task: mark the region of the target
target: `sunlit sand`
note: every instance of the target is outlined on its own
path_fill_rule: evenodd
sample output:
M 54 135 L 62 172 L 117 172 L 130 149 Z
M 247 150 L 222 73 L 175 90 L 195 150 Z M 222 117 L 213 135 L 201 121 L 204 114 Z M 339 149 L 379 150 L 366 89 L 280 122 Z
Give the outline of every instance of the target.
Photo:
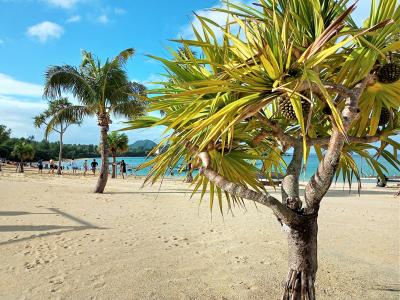
M 278 299 L 281 295 L 287 264 L 286 256 L 287 250 L 285 235 L 280 229 L 280 225 L 268 209 L 246 201 L 246 209 L 233 209 L 234 216 L 226 212 L 223 219 L 216 206 L 211 216 L 207 199 L 199 206 L 199 193 L 190 200 L 191 192 L 188 185 L 179 180 L 165 180 L 161 188 L 157 185 L 141 189 L 143 179 L 135 178 L 110 180 L 104 195 L 91 193 L 96 181 L 93 177 L 65 175 L 61 177 L 35 174 L 28 170 L 26 174 L 17 174 L 8 169 L 0 174 L 0 249 L 1 253 L 0 276 L 0 299 Z M 331 189 L 320 211 L 319 234 L 319 267 L 316 286 L 318 299 L 399 299 L 399 198 L 393 197 L 396 189 L 366 186 L 360 198 L 355 190 L 350 194 L 339 185 Z

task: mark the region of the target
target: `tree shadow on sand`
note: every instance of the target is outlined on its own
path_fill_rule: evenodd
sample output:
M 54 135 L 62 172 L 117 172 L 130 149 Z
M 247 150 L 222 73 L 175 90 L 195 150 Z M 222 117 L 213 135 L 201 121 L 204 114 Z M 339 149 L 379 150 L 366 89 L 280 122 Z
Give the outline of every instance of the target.
M 25 215 L 29 215 L 34 214 L 32 215 L 43 214 L 56 214 L 54 213 L 34 213 L 22 211 L 0 211 L 0 217 L 3 216 L 16 216 Z
M 1 241 L 0 246 L 33 239 L 45 237 L 53 235 L 59 235 L 63 233 L 75 231 L 87 230 L 96 229 L 108 229 L 103 227 L 99 227 L 77 217 L 62 211 L 56 208 L 46 208 L 52 212 L 48 213 L 33 213 L 21 211 L 6 211 L 0 212 L 0 216 L 17 216 L 35 214 L 49 214 L 60 215 L 65 218 L 73 221 L 79 224 L 74 226 L 56 225 L 0 225 L 0 232 L 6 232 L 43 231 L 47 231 L 47 232 L 33 235 L 26 237 L 8 240 L 9 241 Z M 56 231 L 48 232 L 51 230 L 55 230 Z
M 392 292 L 400 292 L 400 284 L 388 284 L 384 285 L 378 285 L 372 288 L 372 290 L 378 290 Z
M 164 191 L 166 190 L 162 190 L 160 191 L 130 191 L 112 192 L 107 192 L 103 194 L 107 195 L 111 195 L 126 194 L 191 194 L 192 192 L 192 190 L 177 191 L 174 190 L 170 191 L 172 190 Z M 201 191 L 199 191 L 195 193 L 201 193 Z

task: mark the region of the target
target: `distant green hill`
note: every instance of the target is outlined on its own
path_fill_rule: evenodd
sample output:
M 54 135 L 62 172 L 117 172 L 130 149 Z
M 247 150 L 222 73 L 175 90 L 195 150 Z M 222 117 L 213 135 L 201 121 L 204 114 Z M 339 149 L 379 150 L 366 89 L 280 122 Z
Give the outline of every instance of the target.
M 148 151 L 154 148 L 157 144 L 150 140 L 139 140 L 133 143 L 134 144 L 129 145 L 129 151 L 140 150 L 144 151 Z

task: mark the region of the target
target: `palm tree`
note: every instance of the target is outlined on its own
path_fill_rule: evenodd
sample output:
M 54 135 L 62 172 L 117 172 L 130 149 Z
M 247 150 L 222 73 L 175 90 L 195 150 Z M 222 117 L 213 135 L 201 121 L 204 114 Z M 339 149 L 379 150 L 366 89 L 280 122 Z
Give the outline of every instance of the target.
M 209 191 L 211 208 L 217 202 L 222 213 L 224 197 L 229 211 L 234 203 L 243 204 L 245 199 L 256 202 L 271 209 L 287 234 L 289 275 L 284 286 L 283 300 L 315 299 L 315 282 L 317 270 L 317 224 L 319 208 L 335 177 L 350 183 L 356 178 L 360 187 L 360 173 L 353 154 L 361 155 L 382 179 L 387 171 L 382 164 L 382 160 L 399 170 L 400 162 L 397 156 L 400 144 L 392 137 L 400 133 L 400 65 L 391 59 L 389 52 L 399 49 L 398 35 L 400 31 L 400 8 L 397 0 L 375 0 L 364 28 L 359 28 L 351 18 L 351 12 L 356 8 L 345 0 L 259 0 L 255 6 L 229 3 L 229 8 L 213 9 L 228 16 L 226 26 L 220 26 L 212 20 L 200 17 L 201 30 L 194 29 L 194 40 L 178 40 L 185 48 L 196 47 L 201 58 L 191 56 L 182 58 L 177 51 L 171 59 L 152 57 L 164 64 L 168 74 L 166 79 L 149 100 L 149 111 L 163 110 L 164 114 L 159 118 L 147 116 L 130 122 L 130 129 L 161 125 L 174 132 L 165 137 L 153 151 L 169 146 L 166 150 L 141 166 L 151 168 L 146 180 L 153 183 L 182 162 L 201 167 L 194 179 L 193 190 L 202 189 L 201 198 Z M 312 149 L 317 153 L 320 163 L 302 193 L 299 188 L 300 174 Z M 283 174 L 280 200 L 268 192 L 258 177 L 259 173 L 271 180 L 275 171 Z M 291 162 L 286 166 L 282 157 L 290 148 L 293 153 Z M 223 39 L 218 39 L 217 30 L 223 33 Z M 256 167 L 256 161 L 263 163 L 261 168 Z M 373 144 L 380 141 L 379 148 Z
M 128 136 L 125 134 L 120 134 L 115 131 L 109 134 L 108 135 L 108 142 L 113 161 L 112 164 L 112 178 L 116 178 L 116 157 L 117 153 L 123 153 L 127 151 L 128 149 Z
M 32 144 L 23 141 L 16 144 L 11 154 L 19 159 L 19 163 L 17 167 L 17 172 L 19 168 L 19 173 L 23 173 L 24 171 L 23 165 L 26 160 L 28 160 L 33 159 L 35 154 L 35 150 Z
M 79 101 L 79 105 L 73 105 L 59 111 L 57 115 L 58 119 L 71 118 L 81 119 L 88 116 L 96 116 L 100 130 L 100 151 L 102 160 L 99 178 L 95 190 L 96 193 L 103 193 L 108 178 L 109 154 L 109 148 L 107 135 L 111 121 L 111 114 L 121 117 L 128 117 L 133 118 L 144 114 L 145 108 L 145 102 L 140 100 L 145 91 L 145 87 L 141 84 L 129 81 L 124 67 L 127 61 L 134 53 L 134 49 L 130 48 L 123 51 L 111 60 L 107 59 L 103 65 L 99 59 L 95 59 L 90 52 L 82 51 L 82 64 L 78 67 L 67 65 L 49 67 L 46 73 L 46 80 L 44 92 L 44 96 L 50 98 L 59 97 L 62 92 L 69 92 Z
M 75 115 L 61 116 L 65 118 L 60 118 L 59 112 L 64 109 L 72 106 L 72 105 L 67 98 L 62 98 L 55 100 L 50 100 L 48 103 L 48 108 L 39 115 L 34 117 L 34 125 L 39 128 L 44 125 L 46 126 L 44 134 L 47 141 L 49 134 L 53 131 L 59 134 L 59 151 L 58 166 L 57 173 L 61 176 L 61 170 L 63 147 L 63 137 L 66 130 L 69 126 L 75 124 L 80 125 L 81 122 Z

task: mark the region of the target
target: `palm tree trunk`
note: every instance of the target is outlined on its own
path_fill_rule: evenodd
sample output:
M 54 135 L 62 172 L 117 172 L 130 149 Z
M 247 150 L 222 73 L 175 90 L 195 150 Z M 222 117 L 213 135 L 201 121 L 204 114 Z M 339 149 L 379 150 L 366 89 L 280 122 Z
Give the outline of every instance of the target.
M 317 269 L 317 234 L 318 230 L 317 219 L 316 217 L 307 221 L 297 228 L 291 228 L 288 234 L 288 255 L 289 271 L 282 300 L 302 300 L 304 299 L 315 300 L 315 286 L 314 286 Z
M 60 175 L 62 174 L 62 168 L 61 170 L 62 164 L 62 160 L 63 144 L 63 130 L 61 127 L 60 136 L 60 143 L 59 150 L 58 167 L 57 174 Z
M 112 178 L 116 178 L 116 156 L 114 152 L 112 152 L 113 163 L 112 164 Z
M 192 170 L 189 170 L 186 175 L 185 179 L 185 183 L 192 183 L 193 181 L 193 179 Z
M 108 179 L 109 165 L 108 157 L 109 153 L 108 144 L 108 139 L 107 134 L 109 129 L 108 125 L 104 126 L 100 125 L 100 129 L 101 147 L 100 152 L 101 150 L 101 157 L 102 161 L 101 164 L 100 173 L 95 190 L 95 193 L 103 193 Z

